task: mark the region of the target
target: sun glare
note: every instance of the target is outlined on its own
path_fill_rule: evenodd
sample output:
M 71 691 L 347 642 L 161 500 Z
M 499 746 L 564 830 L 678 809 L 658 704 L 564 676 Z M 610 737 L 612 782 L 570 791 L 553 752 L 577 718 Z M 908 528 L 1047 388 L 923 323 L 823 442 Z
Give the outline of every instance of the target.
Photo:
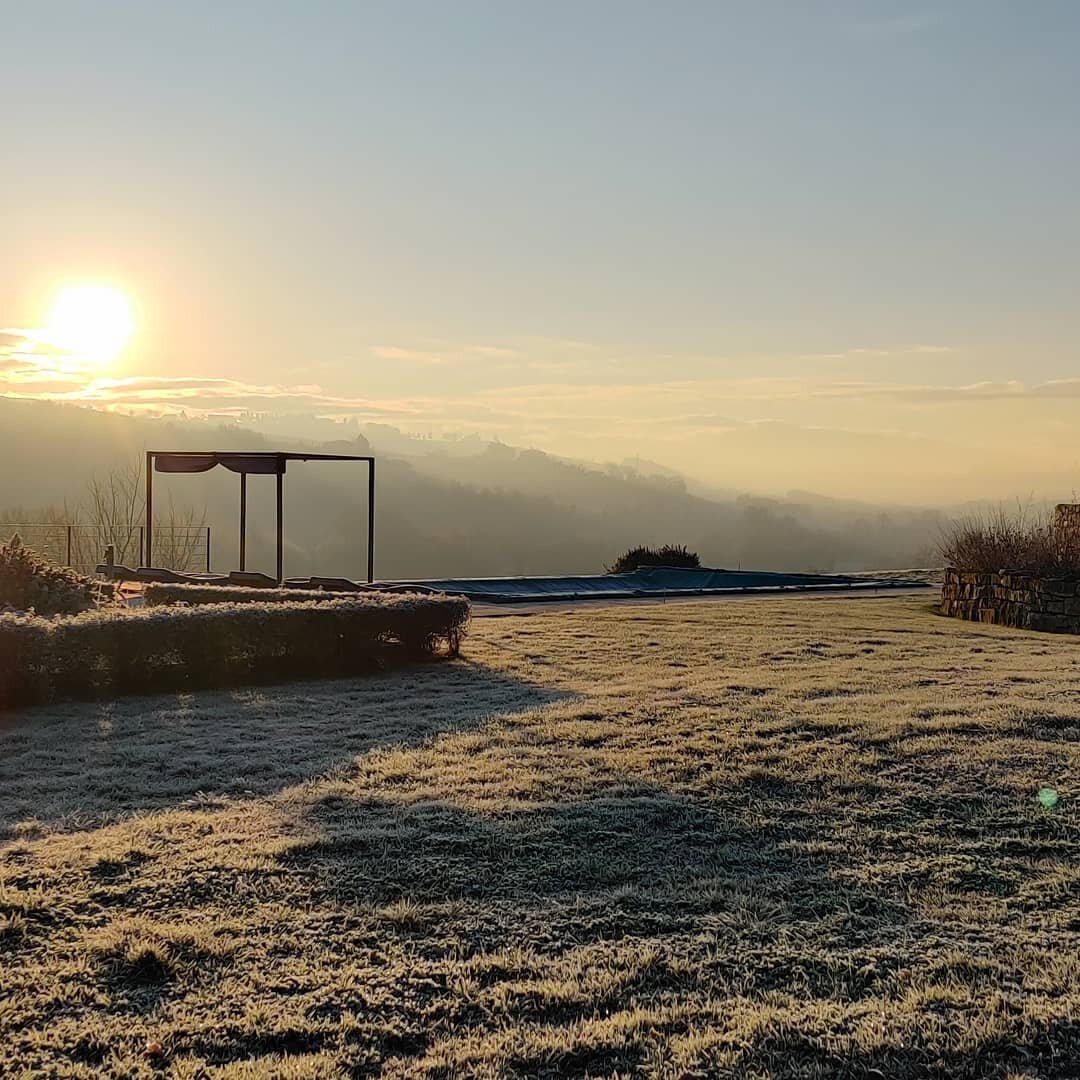
M 127 298 L 117 289 L 106 286 L 68 286 L 59 293 L 52 307 L 47 323 L 45 336 L 50 343 L 71 353 L 79 359 L 97 363 L 107 362 L 115 359 L 124 347 L 133 329 L 131 310 Z

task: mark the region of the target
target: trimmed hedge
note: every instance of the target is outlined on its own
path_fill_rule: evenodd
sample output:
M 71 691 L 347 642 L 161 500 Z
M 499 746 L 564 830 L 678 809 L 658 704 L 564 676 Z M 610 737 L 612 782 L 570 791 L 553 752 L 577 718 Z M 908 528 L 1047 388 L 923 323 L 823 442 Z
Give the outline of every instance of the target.
M 147 606 L 167 606 L 183 604 L 197 605 L 231 603 L 304 602 L 323 603 L 333 600 L 351 599 L 355 601 L 364 598 L 400 595 L 363 590 L 346 592 L 313 589 L 265 588 L 238 586 L 165 583 L 149 583 L 143 589 L 142 594 Z
M 0 708 L 67 699 L 348 674 L 377 667 L 387 644 L 397 641 L 409 652 L 433 651 L 442 640 L 455 656 L 469 618 L 469 603 L 462 597 L 383 596 L 318 603 L 213 604 L 207 606 L 106 610 L 50 619 L 24 614 L 0 614 Z

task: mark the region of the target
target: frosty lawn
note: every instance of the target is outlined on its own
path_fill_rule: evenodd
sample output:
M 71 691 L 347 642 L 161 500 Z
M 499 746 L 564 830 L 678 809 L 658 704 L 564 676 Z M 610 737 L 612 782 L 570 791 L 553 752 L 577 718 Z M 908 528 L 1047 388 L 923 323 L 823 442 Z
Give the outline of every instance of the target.
M 0 1029 L 5 1067 L 58 1075 L 147 1074 L 246 1076 L 858 1076 L 1076 1076 L 1080 1059 L 1080 643 L 937 618 L 926 599 L 768 600 L 595 609 L 476 620 L 462 659 L 356 680 L 54 707 L 7 715 L 0 730 Z

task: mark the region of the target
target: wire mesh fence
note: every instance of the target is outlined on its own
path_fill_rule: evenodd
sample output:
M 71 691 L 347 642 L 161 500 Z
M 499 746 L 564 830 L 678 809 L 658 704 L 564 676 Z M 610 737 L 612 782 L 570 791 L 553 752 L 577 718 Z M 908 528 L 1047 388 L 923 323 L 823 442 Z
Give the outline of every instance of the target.
M 98 525 L 56 522 L 46 523 L 20 522 L 0 523 L 0 538 L 5 540 L 17 533 L 25 545 L 41 553 L 53 561 L 85 573 L 92 573 L 104 559 L 105 549 L 111 544 L 115 563 L 131 567 L 142 565 L 145 548 L 145 528 L 141 525 Z M 211 547 L 211 531 L 209 526 L 155 526 L 153 536 L 154 565 L 174 570 L 191 572 L 210 569 Z

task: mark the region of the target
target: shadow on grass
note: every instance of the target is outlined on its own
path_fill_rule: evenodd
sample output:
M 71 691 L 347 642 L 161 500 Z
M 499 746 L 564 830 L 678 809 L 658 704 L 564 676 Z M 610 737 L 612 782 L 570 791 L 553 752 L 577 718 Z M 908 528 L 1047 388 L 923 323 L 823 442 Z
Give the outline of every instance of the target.
M 772 813 L 762 814 L 760 794 L 752 785 L 723 803 L 642 786 L 516 812 L 484 816 L 445 802 L 402 804 L 332 794 L 310 805 L 298 825 L 304 834 L 316 833 L 279 858 L 284 869 L 302 874 L 313 900 L 338 913 L 344 927 L 358 919 L 402 940 L 408 953 L 428 964 L 401 993 L 418 995 L 424 1009 L 437 1006 L 450 956 L 475 997 L 453 1006 L 453 1020 L 475 1032 L 505 1030 L 505 1025 L 537 1025 L 561 1033 L 534 1053 L 518 1047 L 506 1058 L 492 1045 L 490 1066 L 509 1076 L 590 1076 L 639 1071 L 658 1039 L 691 1034 L 693 1009 L 702 1008 L 695 1039 L 716 1022 L 707 1008 L 719 998 L 739 1003 L 732 1015 L 754 1000 L 772 1020 L 721 1037 L 684 1075 L 868 1076 L 1003 1076 L 1009 1067 L 1050 1068 L 1080 1049 L 1077 1024 L 1043 1016 L 1005 1016 L 998 1027 L 964 1035 L 964 1025 L 943 1005 L 941 1025 L 904 1004 L 910 1036 L 860 1048 L 823 1041 L 815 1001 L 825 1010 L 897 1008 L 914 985 L 933 985 L 947 1002 L 963 986 L 977 999 L 998 986 L 1000 970 L 973 961 L 920 912 L 908 893 L 862 881 L 853 873 L 868 855 L 856 846 L 814 847 L 822 828 L 797 810 L 798 792 Z M 422 1055 L 427 1032 L 420 1005 L 403 1023 Z M 603 1034 L 607 1017 L 642 1015 L 648 1009 L 652 1020 Z M 364 1005 L 344 992 L 324 1020 Z M 801 1017 L 783 1017 L 794 1001 L 806 1006 Z
M 396 671 L 360 677 L 220 691 L 132 697 L 110 702 L 57 704 L 7 714 L 0 729 L 0 841 L 49 830 L 91 828 L 138 811 L 166 809 L 195 802 L 206 807 L 223 798 L 269 794 L 348 765 L 354 756 L 383 746 L 416 745 L 443 731 L 466 728 L 495 715 L 520 712 L 570 697 L 564 692 L 511 678 L 475 664 L 434 660 Z
M 342 909 L 373 904 L 437 905 L 458 902 L 498 905 L 509 902 L 523 943 L 543 948 L 684 930 L 710 913 L 730 916 L 745 929 L 759 929 L 764 940 L 773 938 L 778 925 L 814 924 L 843 912 L 842 926 L 833 926 L 849 947 L 903 933 L 910 912 L 904 904 L 842 877 L 852 858 L 841 851 L 808 855 L 804 846 L 813 830 L 800 815 L 778 815 L 768 823 L 700 799 L 640 786 L 635 790 L 545 806 L 523 812 L 484 816 L 440 801 L 405 805 L 330 795 L 311 805 L 299 827 L 314 839 L 303 841 L 280 859 L 287 868 L 304 871 L 315 895 Z M 822 974 L 805 970 L 773 971 L 760 955 L 754 970 L 770 984 L 799 983 L 804 990 Z M 835 991 L 836 973 L 824 974 L 830 993 Z M 748 806 L 757 799 L 755 791 L 747 790 Z M 715 975 L 724 967 L 724 959 L 717 957 Z
M 983 1080 L 988 1077 L 1026 1079 L 1046 1076 L 1061 1080 L 1080 1078 L 1080 1022 L 1057 1017 L 1032 1019 L 1023 1023 L 1021 1037 L 986 1034 L 968 1035 L 966 1048 L 942 1051 L 931 1037 L 916 1035 L 906 1045 L 878 1046 L 840 1055 L 818 1038 L 791 1028 L 768 1031 L 754 1046 L 744 1049 L 736 1073 L 740 1075 L 766 1068 L 771 1076 L 864 1078 L 889 1077 L 904 1080 L 939 1078 L 946 1080 Z

